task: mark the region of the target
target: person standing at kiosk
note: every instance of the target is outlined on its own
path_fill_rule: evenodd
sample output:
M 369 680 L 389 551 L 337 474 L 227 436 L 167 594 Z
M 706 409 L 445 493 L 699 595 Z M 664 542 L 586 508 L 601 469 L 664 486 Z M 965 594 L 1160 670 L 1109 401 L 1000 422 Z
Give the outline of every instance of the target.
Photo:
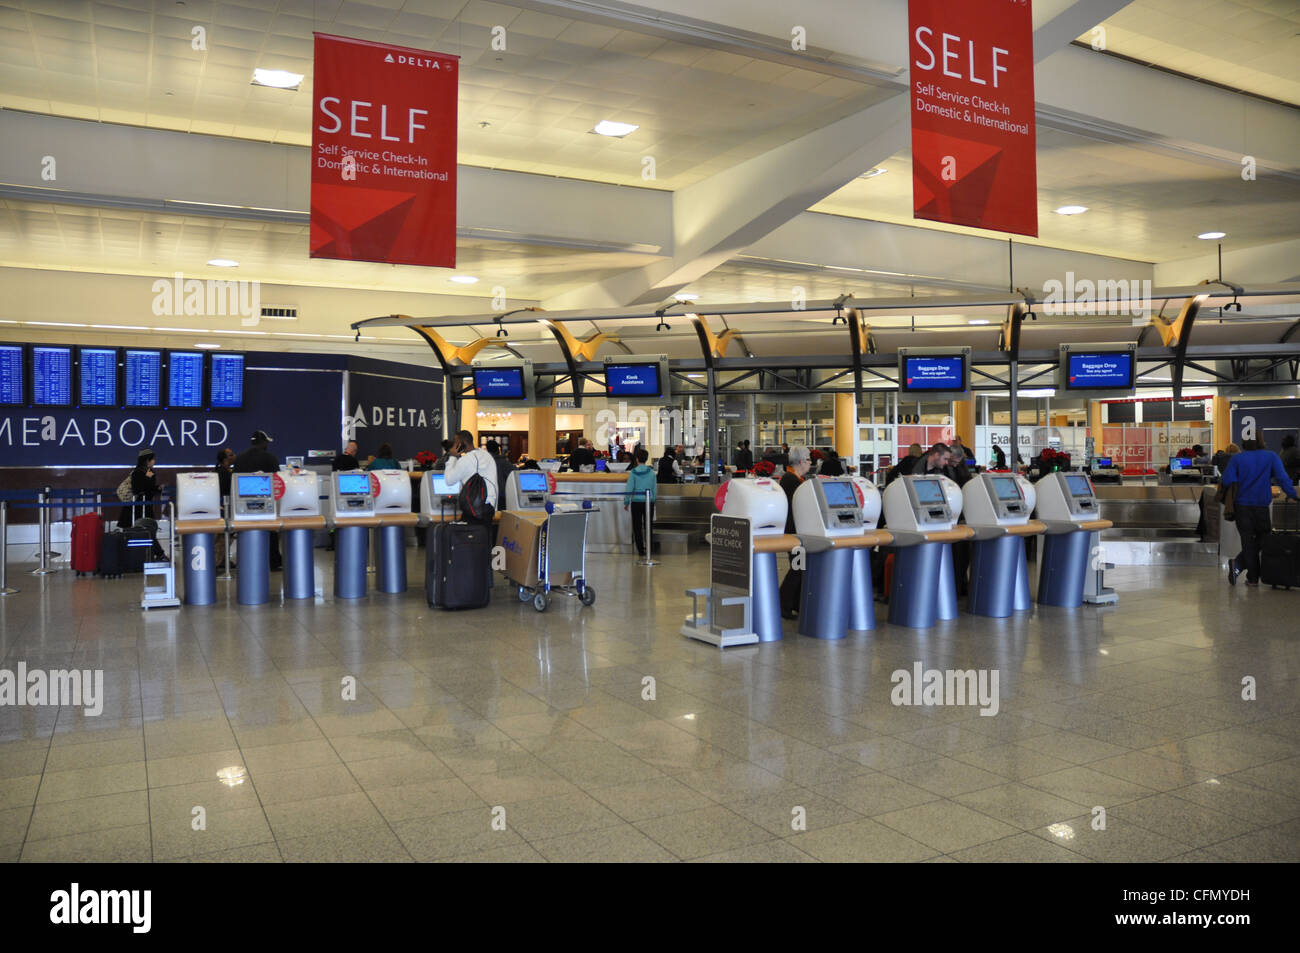
M 276 473 L 279 468 L 278 459 L 269 452 L 268 446 L 272 439 L 263 430 L 257 430 L 252 435 L 249 447 L 236 456 L 232 467 L 233 473 Z M 269 564 L 271 571 L 280 571 L 282 567 L 282 559 L 279 541 L 279 533 L 272 531 L 270 535 L 268 551 L 269 555 Z
M 785 534 L 792 535 L 796 532 L 795 526 L 793 500 L 795 492 L 803 482 L 811 466 L 811 455 L 808 447 L 800 445 L 789 451 L 789 462 L 783 475 L 780 480 L 780 486 L 786 494 L 788 505 Z M 783 618 L 794 619 L 799 607 L 804 570 L 796 569 L 792 565 L 782 583 L 780 589 L 781 608 Z
M 507 454 L 501 453 L 499 443 L 495 440 L 489 439 L 485 445 L 485 449 L 494 458 L 497 471 L 499 493 L 496 507 L 498 511 L 504 511 L 506 507 L 506 483 L 509 473 L 515 469 Z
M 486 501 L 491 510 L 487 515 L 485 522 L 490 524 L 499 498 L 497 467 L 495 460 L 484 448 L 475 448 L 473 434 L 462 429 L 456 433 L 454 442 L 449 452 L 444 477 L 447 484 L 464 486 L 465 482 L 475 474 L 481 476 L 486 485 Z

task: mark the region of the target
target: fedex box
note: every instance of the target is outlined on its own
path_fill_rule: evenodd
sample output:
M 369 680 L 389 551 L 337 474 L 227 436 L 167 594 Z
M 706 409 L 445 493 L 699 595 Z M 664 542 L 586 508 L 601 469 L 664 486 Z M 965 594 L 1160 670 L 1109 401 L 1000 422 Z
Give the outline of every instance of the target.
M 548 517 L 544 512 L 507 510 L 500 514 L 498 543 L 506 552 L 506 575 L 514 584 L 530 588 L 539 586 L 539 562 L 542 532 Z M 550 579 L 551 585 L 570 585 L 571 577 L 568 573 Z

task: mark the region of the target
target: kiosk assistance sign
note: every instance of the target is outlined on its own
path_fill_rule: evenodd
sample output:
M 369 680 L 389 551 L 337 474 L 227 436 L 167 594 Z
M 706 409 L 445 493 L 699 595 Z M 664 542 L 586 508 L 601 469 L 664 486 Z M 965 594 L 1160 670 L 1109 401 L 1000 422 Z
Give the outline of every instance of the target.
M 310 244 L 310 257 L 449 267 L 455 264 L 458 57 L 318 33 L 315 38 Z
M 914 217 L 918 218 L 1037 237 L 1035 104 L 1032 13 L 1029 0 L 909 0 Z

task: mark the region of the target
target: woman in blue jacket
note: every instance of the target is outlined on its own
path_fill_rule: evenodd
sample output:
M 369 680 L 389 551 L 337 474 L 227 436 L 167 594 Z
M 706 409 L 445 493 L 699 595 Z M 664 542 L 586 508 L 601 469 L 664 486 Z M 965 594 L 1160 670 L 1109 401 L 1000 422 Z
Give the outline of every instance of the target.
M 654 504 L 657 499 L 657 479 L 655 471 L 647 464 L 648 454 L 644 447 L 637 447 L 634 456 L 636 465 L 629 470 L 625 487 L 624 502 L 624 510 L 631 508 L 633 537 L 638 553 L 643 557 L 653 550 L 652 541 L 646 538 L 646 501 L 645 493 L 649 490 L 650 510 L 649 518 L 652 525 L 654 517 Z

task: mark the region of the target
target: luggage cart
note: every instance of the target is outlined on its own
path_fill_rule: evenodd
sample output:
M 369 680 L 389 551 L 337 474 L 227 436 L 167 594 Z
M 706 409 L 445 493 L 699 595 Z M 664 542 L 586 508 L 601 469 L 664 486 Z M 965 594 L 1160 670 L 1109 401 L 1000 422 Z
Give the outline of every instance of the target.
M 543 612 L 549 607 L 551 592 L 560 592 L 578 598 L 583 606 L 590 606 L 595 602 L 596 590 L 585 582 L 585 542 L 587 518 L 593 509 L 581 510 L 551 512 L 541 530 L 539 547 L 538 582 L 536 587 L 518 586 L 519 600 L 525 603 L 531 600 L 536 611 Z M 567 573 L 573 574 L 571 583 L 563 586 L 553 585 L 551 579 Z

